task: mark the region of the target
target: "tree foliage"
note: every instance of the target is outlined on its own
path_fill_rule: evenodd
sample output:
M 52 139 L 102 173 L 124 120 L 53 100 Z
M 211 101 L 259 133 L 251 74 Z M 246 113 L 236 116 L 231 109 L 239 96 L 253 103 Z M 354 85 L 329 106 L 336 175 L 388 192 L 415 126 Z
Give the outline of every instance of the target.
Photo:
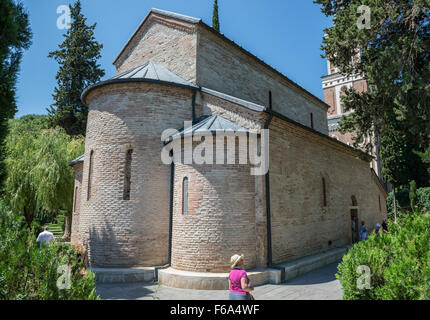
M 402 131 L 396 119 L 392 119 L 392 121 L 385 133 L 380 139 L 380 156 L 382 164 L 382 173 L 388 182 L 397 187 L 408 187 L 409 180 L 415 180 L 418 186 L 421 187 L 428 185 L 429 173 L 426 169 L 430 166 L 423 162 L 422 158 L 416 150 L 417 146 L 408 142 L 407 135 L 404 131 Z
M 354 111 L 341 120 L 341 130 L 355 132 L 357 136 L 355 143 L 356 146 L 375 131 L 383 140 L 385 135 L 392 135 L 394 120 L 397 132 L 403 132 L 405 142 L 413 145 L 415 151 L 422 152 L 430 143 L 430 69 L 429 65 L 430 45 L 429 36 L 430 32 L 430 2 L 425 0 L 397 1 L 385 0 L 314 0 L 321 5 L 323 14 L 333 17 L 333 26 L 325 30 L 326 36 L 323 40 L 322 48 L 325 52 L 325 56 L 338 67 L 343 74 L 359 74 L 364 76 L 368 83 L 370 91 L 359 93 L 348 89 L 343 99 L 346 111 Z M 362 18 L 365 17 L 362 5 L 368 6 L 370 21 L 370 28 L 363 27 Z M 366 146 L 368 151 L 372 149 L 371 140 Z M 392 156 L 396 150 L 388 150 Z
M 411 213 L 400 218 L 396 224 L 390 222 L 388 226 L 389 234 L 382 233 L 378 236 L 373 232 L 368 241 L 362 241 L 354 245 L 343 258 L 341 263 L 338 267 L 338 272 L 336 276 L 340 281 L 343 292 L 343 299 L 348 300 L 426 300 L 430 299 L 430 251 L 430 213 Z M 370 270 L 370 289 L 364 288 L 360 289 L 357 284 L 363 284 L 359 279 L 363 274 L 357 267 L 366 265 Z
M 71 247 L 63 243 L 39 246 L 35 241 L 37 233 L 35 229 L 28 228 L 23 217 L 14 214 L 0 201 L 0 300 L 69 300 L 73 299 L 86 300 L 98 299 L 95 290 L 95 275 L 89 270 L 82 274 L 84 265 L 75 252 Z M 62 288 L 57 285 L 57 281 L 64 283 L 60 277 L 66 278 L 67 274 L 66 268 L 57 272 L 62 265 L 70 270 L 70 288 Z
M 64 36 L 64 41 L 59 45 L 59 49 L 50 53 L 49 57 L 54 58 L 60 65 L 56 78 L 58 83 L 53 95 L 54 103 L 48 110 L 51 119 L 52 127 L 59 126 L 65 129 L 68 134 L 73 135 L 85 135 L 88 112 L 88 108 L 82 102 L 80 98 L 82 91 L 87 87 L 99 81 L 104 76 L 105 72 L 96 61 L 101 57 L 100 51 L 104 46 L 96 41 L 94 35 L 96 24 L 89 26 L 86 25 L 86 19 L 81 12 L 81 4 L 79 0 L 75 4 L 70 6 L 71 14 L 71 26 Z
M 5 196 L 14 212 L 25 216 L 28 226 L 32 222 L 36 213 L 41 210 L 53 213 L 61 209 L 71 212 L 73 204 L 73 195 L 74 177 L 72 168 L 68 164 L 71 160 L 83 153 L 84 143 L 82 136 L 71 138 L 62 128 L 50 129 L 42 129 L 46 124 L 46 117 L 39 116 L 34 123 L 27 117 L 17 120 L 10 120 L 10 132 L 6 140 L 6 167 L 7 177 L 5 185 Z
M 28 15 L 21 4 L 11 0 L 2 0 L 0 3 L 0 190 L 4 176 L 4 153 L 3 146 L 4 140 L 7 134 L 7 120 L 12 118 L 17 111 L 17 107 L 15 97 L 15 90 L 22 54 L 24 49 L 28 49 L 31 44 L 31 33 Z
M 218 1 L 216 0 L 214 0 L 213 11 L 212 27 L 217 31 L 220 32 L 219 16 L 218 7 Z

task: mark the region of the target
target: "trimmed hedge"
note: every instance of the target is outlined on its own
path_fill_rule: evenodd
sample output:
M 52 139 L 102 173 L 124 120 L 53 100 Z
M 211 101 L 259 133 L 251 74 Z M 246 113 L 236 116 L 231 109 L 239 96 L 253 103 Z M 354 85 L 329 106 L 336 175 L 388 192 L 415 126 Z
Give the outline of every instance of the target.
M 343 299 L 348 300 L 403 300 L 430 299 L 430 213 L 422 213 L 416 212 L 405 215 L 398 220 L 398 225 L 390 222 L 388 226 L 389 233 L 377 236 L 373 232 L 367 241 L 362 241 L 354 245 L 344 257 L 338 267 L 338 272 L 336 276 L 340 281 L 343 291 Z M 360 265 L 368 266 L 371 272 L 370 283 L 370 289 L 358 289 L 357 280 L 362 274 L 357 269 Z

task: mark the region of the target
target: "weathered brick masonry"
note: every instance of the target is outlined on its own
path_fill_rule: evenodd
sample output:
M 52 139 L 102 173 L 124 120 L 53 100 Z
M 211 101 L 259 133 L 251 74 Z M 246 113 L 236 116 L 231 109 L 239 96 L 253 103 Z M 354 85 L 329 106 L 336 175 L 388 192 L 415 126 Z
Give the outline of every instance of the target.
M 163 85 L 146 83 L 128 83 L 126 84 L 110 84 L 90 92 L 86 99 L 90 109 L 86 139 L 85 159 L 89 159 L 90 151 L 94 150 L 94 162 L 91 200 L 85 201 L 88 190 L 88 174 L 84 175 L 83 181 L 80 228 L 80 234 L 83 242 L 88 243 L 89 257 L 93 264 L 99 266 L 145 266 L 160 265 L 167 262 L 168 248 L 169 213 L 170 167 L 162 163 L 160 156 L 163 144 L 160 138 L 163 131 L 168 128 L 178 128 L 183 126 L 183 121 L 190 118 L 192 90 Z M 131 171 L 131 193 L 130 200 L 123 200 L 124 172 L 127 149 L 133 149 Z M 84 172 L 88 173 L 90 161 L 85 161 Z
M 86 246 L 91 266 L 111 267 L 158 266 L 169 262 L 169 214 L 173 212 L 171 264 L 175 269 L 204 272 L 223 272 L 229 269 L 229 257 L 234 253 L 245 253 L 247 268 L 265 267 L 268 261 L 267 212 L 265 176 L 251 176 L 249 164 L 175 164 L 173 184 L 173 205 L 171 209 L 171 166 L 161 162 L 161 151 L 165 145 L 160 136 L 165 129 L 181 129 L 186 121 L 192 121 L 194 100 L 194 116 L 217 115 L 249 131 L 260 133 L 269 118 L 269 91 L 271 92 L 273 109 L 283 116 L 274 116 L 270 125 L 270 192 L 272 252 L 275 263 L 351 243 L 351 197 L 356 198 L 359 218 L 372 226 L 386 216 L 385 193 L 366 161 L 358 159 L 358 152 L 327 136 L 327 105 L 202 23 L 199 19 L 153 10 L 144 21 L 116 59 L 117 74 L 121 74 L 151 61 L 140 77 L 114 78 L 85 90 L 83 100 L 89 107 L 84 163 L 75 164 L 77 194 L 72 226 L 72 243 L 81 242 Z M 127 161 L 130 161 L 130 200 L 124 197 L 127 183 Z M 188 180 L 188 211 L 183 212 L 185 176 Z M 325 178 L 326 206 L 323 202 L 322 178 Z

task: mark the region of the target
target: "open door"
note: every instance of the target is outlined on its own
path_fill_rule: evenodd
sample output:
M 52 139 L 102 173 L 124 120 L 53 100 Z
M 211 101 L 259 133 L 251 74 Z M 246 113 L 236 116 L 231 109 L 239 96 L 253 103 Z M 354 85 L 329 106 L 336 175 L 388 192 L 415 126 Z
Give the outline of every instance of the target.
M 351 225 L 351 231 L 352 239 L 351 239 L 353 244 L 359 241 L 360 240 L 359 233 L 359 228 L 358 209 L 357 202 L 355 196 L 351 197 L 352 202 L 352 206 L 350 207 Z

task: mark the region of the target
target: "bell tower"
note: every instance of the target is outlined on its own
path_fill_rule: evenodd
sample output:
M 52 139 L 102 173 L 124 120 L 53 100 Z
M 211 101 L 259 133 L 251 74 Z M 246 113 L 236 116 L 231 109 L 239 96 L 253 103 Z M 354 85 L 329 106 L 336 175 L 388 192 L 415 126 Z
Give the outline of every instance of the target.
M 342 116 L 348 114 L 352 111 L 345 111 L 341 97 L 343 96 L 346 90 L 352 88 L 357 92 L 364 92 L 368 90 L 367 81 L 360 75 L 347 75 L 341 74 L 336 66 L 327 59 L 327 75 L 322 76 L 322 83 L 324 100 L 330 107 L 327 112 L 329 136 L 338 140 L 352 147 L 354 138 L 354 133 L 348 133 L 342 134 L 339 130 L 339 122 Z M 366 139 L 374 139 L 373 144 L 374 145 L 371 154 L 374 157 L 371 163 L 371 168 L 373 168 L 378 177 L 382 178 L 381 169 L 381 164 L 379 156 L 379 138 L 374 134 Z M 360 147 L 364 149 L 364 142 Z

